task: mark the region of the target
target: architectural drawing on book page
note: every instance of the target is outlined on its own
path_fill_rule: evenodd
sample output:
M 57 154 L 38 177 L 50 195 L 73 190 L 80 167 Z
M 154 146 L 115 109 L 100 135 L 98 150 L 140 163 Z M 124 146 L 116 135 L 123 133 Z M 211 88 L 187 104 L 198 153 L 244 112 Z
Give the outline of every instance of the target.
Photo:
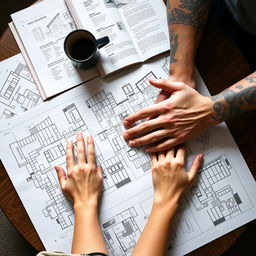
M 131 113 L 154 103 L 159 90 L 149 84 L 148 78 L 166 77 L 161 60 L 128 70 L 121 76 L 117 74 L 113 77 L 103 80 L 98 78 L 53 99 L 48 104 L 30 111 L 30 113 L 7 123 L 1 129 L 5 151 L 1 153 L 1 158 L 24 205 L 43 243 L 48 250 L 54 250 L 61 248 L 66 251 L 70 251 L 73 225 L 73 212 L 70 204 L 63 195 L 58 184 L 54 166 L 61 165 L 65 168 L 65 147 L 67 139 L 76 141 L 75 136 L 78 131 L 83 131 L 85 135 L 92 134 L 95 140 L 98 164 L 102 166 L 104 174 L 104 190 L 101 211 L 101 223 L 103 232 L 110 251 L 110 255 L 129 255 L 143 229 L 150 212 L 153 194 L 150 167 L 151 169 L 150 157 L 140 149 L 129 147 L 122 137 L 124 129 L 122 125 L 122 120 Z M 210 130 L 199 138 L 188 143 L 187 149 L 190 153 L 189 160 L 203 149 L 205 153 L 205 163 L 198 177 L 197 181 L 187 194 L 179 210 L 174 224 L 171 230 L 171 238 L 170 249 L 176 255 L 182 255 L 211 240 L 251 220 L 255 214 L 255 199 L 248 195 L 255 194 L 254 182 L 245 163 L 236 147 L 224 125 Z M 202 83 L 198 86 L 204 91 Z M 243 173 L 236 170 L 242 169 Z
M 97 65 L 99 71 L 102 77 L 113 72 L 136 63 L 142 62 L 150 58 L 166 51 L 169 49 L 169 40 L 166 15 L 166 7 L 162 0 L 139 0 L 135 1 L 123 0 L 65 0 L 78 27 L 89 30 L 98 38 L 105 36 L 109 36 L 110 43 L 101 50 L 101 58 Z
M 49 97 L 66 90 L 91 79 L 98 76 L 97 68 L 93 68 L 88 70 L 79 70 L 75 68 L 67 56 L 64 51 L 64 41 L 67 34 L 77 28 L 65 4 L 64 0 L 46 0 L 42 2 L 16 13 L 12 15 L 12 18 L 25 50 L 23 54 L 27 55 L 26 60 L 30 61 L 40 83 L 39 85 L 43 94 L 42 96 L 44 100 Z
M 37 89 L 37 88 L 21 54 L 15 56 L 1 62 L 0 63 L 0 75 L 1 79 L 0 84 L 0 120 L 8 119 L 13 117 L 42 103 L 42 100 Z

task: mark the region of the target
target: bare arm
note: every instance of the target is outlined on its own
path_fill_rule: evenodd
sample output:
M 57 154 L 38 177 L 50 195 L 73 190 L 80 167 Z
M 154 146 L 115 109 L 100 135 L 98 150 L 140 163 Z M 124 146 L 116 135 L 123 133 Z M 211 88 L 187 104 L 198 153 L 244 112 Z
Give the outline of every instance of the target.
M 60 185 L 63 191 L 74 203 L 74 214 L 75 218 L 73 239 L 72 248 L 72 253 L 82 254 L 98 252 L 107 254 L 107 250 L 105 245 L 98 218 L 98 208 L 102 190 L 102 183 L 103 177 L 101 168 L 96 166 L 94 145 L 92 137 L 87 137 L 87 155 L 85 151 L 85 144 L 83 135 L 81 132 L 77 134 L 77 163 L 75 162 L 74 153 L 74 146 L 72 142 L 68 142 L 66 150 L 67 175 L 61 166 L 55 166 L 57 172 Z
M 167 206 L 161 206 L 154 204 L 152 208 L 151 213 L 146 225 L 136 246 L 131 256 L 156 256 L 154 255 L 162 256 L 166 255 L 168 245 L 170 226 L 174 215 L 179 204 L 172 202 L 174 203 Z
M 72 253 L 86 253 L 99 252 L 107 254 L 107 251 L 102 234 L 98 218 L 98 211 L 97 207 L 80 207 L 75 209 L 74 208 L 75 214 L 75 219 L 73 239 L 72 248 Z
M 185 163 L 185 149 L 181 146 L 176 150 L 172 149 L 164 153 L 163 152 L 152 155 L 152 175 L 155 192 L 154 197 L 153 205 L 149 219 L 135 248 L 131 256 L 162 256 L 166 255 L 167 248 L 169 237 L 169 231 L 172 220 L 179 203 L 181 197 L 188 187 L 190 186 L 200 167 L 203 155 L 198 155 L 195 159 L 189 172 L 186 172 L 184 165 Z

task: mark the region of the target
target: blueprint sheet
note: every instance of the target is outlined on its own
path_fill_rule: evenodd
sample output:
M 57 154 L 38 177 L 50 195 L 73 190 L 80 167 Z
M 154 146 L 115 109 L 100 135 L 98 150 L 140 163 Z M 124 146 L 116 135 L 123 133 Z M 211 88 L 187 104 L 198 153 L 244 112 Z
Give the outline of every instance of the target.
M 148 79 L 155 77 L 167 77 L 169 63 L 167 58 L 158 58 L 139 66 L 133 67 L 122 72 L 105 79 L 97 78 L 66 93 L 20 116 L 1 126 L 1 158 L 16 189 L 46 249 L 70 251 L 72 239 L 73 223 L 74 218 L 71 204 L 61 192 L 53 166 L 61 164 L 65 169 L 65 147 L 67 139 L 75 141 L 75 134 L 79 131 L 83 131 L 85 135 L 92 134 L 95 139 L 98 163 L 104 168 L 104 190 L 100 216 L 101 226 L 110 255 L 130 255 L 138 239 L 149 216 L 153 195 L 151 176 L 151 166 L 149 156 L 138 149 L 129 147 L 122 137 L 124 129 L 121 123 L 126 116 L 142 108 L 153 104 L 159 91 L 149 84 Z M 169 250 L 169 255 L 183 255 L 224 234 L 254 219 L 256 215 L 256 189 L 255 182 L 249 170 L 225 124 L 223 124 L 209 130 L 186 145 L 189 166 L 195 154 L 202 153 L 206 154 L 204 164 L 194 184 L 184 197 L 170 231 L 171 236 Z M 206 87 L 198 75 L 198 88 L 203 94 L 208 95 Z
M 0 62 L 0 120 L 3 120 L 11 118 L 17 115 L 42 103 L 42 100 L 36 86 L 30 73 L 21 54 L 19 54 Z

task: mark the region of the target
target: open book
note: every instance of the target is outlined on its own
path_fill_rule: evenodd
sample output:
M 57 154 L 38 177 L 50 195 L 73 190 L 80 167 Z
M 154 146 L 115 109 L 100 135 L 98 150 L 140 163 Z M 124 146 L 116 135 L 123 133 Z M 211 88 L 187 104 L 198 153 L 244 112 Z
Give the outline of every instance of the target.
M 163 0 L 76 0 L 65 0 L 78 28 L 89 30 L 98 38 L 105 36 L 109 36 L 111 42 L 101 50 L 101 58 L 97 65 L 97 67 L 102 77 L 131 64 L 142 62 L 158 54 L 166 51 L 170 48 L 166 14 L 166 7 Z
M 135 1 L 121 0 L 84 0 L 66 1 L 73 15 L 71 15 L 66 5 L 64 0 L 45 0 L 32 6 L 11 15 L 13 22 L 9 24 L 12 31 L 35 81 L 42 97 L 44 100 L 98 76 L 100 71 L 101 76 L 111 73 L 122 68 L 145 60 L 169 49 L 169 43 L 166 14 L 166 8 L 162 0 L 139 0 Z M 97 66 L 88 70 L 83 70 L 75 68 L 65 53 L 63 45 L 66 35 L 77 27 L 89 30 L 98 38 L 104 36 L 109 36 L 111 42 L 106 46 L 100 50 L 101 56 Z
M 23 55 L 27 65 L 31 72 L 35 82 L 43 99 L 44 100 L 57 94 L 98 76 L 100 75 L 96 67 L 88 70 L 79 70 L 74 67 L 64 51 L 63 45 L 66 35 L 73 30 L 77 28 L 69 12 L 64 0 L 45 0 L 32 6 L 11 15 L 13 22 L 9 25 Z

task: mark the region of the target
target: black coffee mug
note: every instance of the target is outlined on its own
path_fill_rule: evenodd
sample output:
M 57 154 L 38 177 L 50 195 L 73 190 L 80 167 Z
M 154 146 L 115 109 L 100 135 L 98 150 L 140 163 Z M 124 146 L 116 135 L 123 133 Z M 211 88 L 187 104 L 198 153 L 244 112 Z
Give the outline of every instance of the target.
M 81 69 L 86 69 L 91 67 L 95 65 L 99 59 L 100 55 L 99 49 L 103 47 L 109 43 L 110 41 L 108 36 L 103 37 L 99 39 L 96 39 L 92 33 L 86 30 L 81 29 L 77 29 L 68 34 L 64 42 L 64 50 L 67 56 L 71 59 L 74 66 Z

